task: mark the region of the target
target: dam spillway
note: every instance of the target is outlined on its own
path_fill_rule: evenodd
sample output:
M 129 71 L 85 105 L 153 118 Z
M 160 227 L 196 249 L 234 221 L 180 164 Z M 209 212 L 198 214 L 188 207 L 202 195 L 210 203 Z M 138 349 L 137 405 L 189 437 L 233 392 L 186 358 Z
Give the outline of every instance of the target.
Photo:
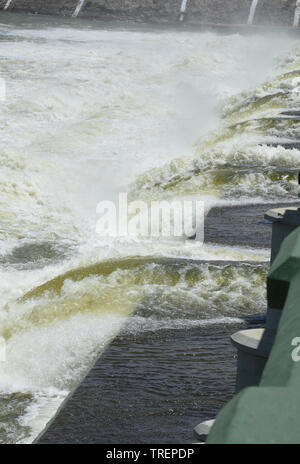
M 247 24 L 251 17 L 251 24 L 257 25 L 292 26 L 294 21 L 296 4 L 295 0 L 260 0 L 253 5 L 253 0 L 188 0 L 184 2 L 180 0 L 134 0 L 130 1 L 120 0 L 55 0 L 48 2 L 41 0 L 0 0 L 0 9 L 12 12 L 48 15 L 63 15 L 72 17 L 93 18 L 113 20 L 120 20 L 124 19 L 131 20 L 161 22 L 173 22 L 182 19 L 187 22 L 194 22 L 200 24 Z M 184 3 L 184 12 L 181 11 Z
M 125 27 L 116 21 L 115 27 L 106 27 L 99 21 L 80 20 L 89 2 L 81 5 L 77 21 L 71 18 L 79 2 L 63 2 L 59 13 L 53 2 L 53 16 L 1 13 L 1 71 L 7 87 L 7 99 L 1 103 L 2 119 L 0 143 L 1 289 L 0 334 L 7 342 L 7 362 L 0 364 L 0 412 L 3 425 L 2 442 L 32 442 L 55 414 L 63 399 L 77 386 L 93 363 L 104 373 L 102 384 L 108 394 L 99 404 L 107 415 L 101 430 L 111 423 L 112 400 L 118 402 L 111 388 L 113 383 L 131 391 L 130 417 L 125 416 L 129 402 L 123 397 L 123 416 L 114 408 L 116 427 L 112 427 L 121 441 L 126 417 L 127 439 L 143 440 L 136 433 L 135 418 L 157 437 L 164 427 L 166 443 L 172 435 L 189 443 L 193 426 L 201 419 L 207 419 L 221 406 L 220 391 L 224 387 L 224 400 L 232 395 L 234 360 L 228 335 L 249 323 L 256 324 L 256 314 L 265 312 L 264 287 L 269 254 L 268 236 L 254 220 L 262 217 L 269 204 L 297 200 L 297 175 L 299 167 L 299 117 L 294 113 L 299 107 L 299 40 L 296 34 L 250 34 L 237 34 L 235 29 L 226 34 L 177 28 Z M 202 248 L 194 241 L 110 241 L 96 240 L 94 216 L 98 201 L 114 197 L 126 180 L 125 188 L 133 198 L 165 198 L 199 196 L 215 208 L 206 244 Z M 206 358 L 208 344 L 214 353 L 226 342 L 227 349 L 218 359 Z M 186 340 L 192 337 L 197 356 L 187 348 Z M 135 392 L 139 388 L 139 416 L 134 408 Z M 126 332 L 109 345 L 124 326 Z M 144 359 L 149 353 L 146 377 Z M 105 378 L 106 365 L 113 374 Z M 14 11 L 15 1 L 8 6 L 8 11 Z M 85 400 L 93 405 L 93 395 Z M 157 363 L 150 357 L 155 350 Z M 188 0 L 186 11 L 194 5 Z M 205 361 L 199 369 L 199 357 Z M 179 365 L 184 372 L 184 386 Z

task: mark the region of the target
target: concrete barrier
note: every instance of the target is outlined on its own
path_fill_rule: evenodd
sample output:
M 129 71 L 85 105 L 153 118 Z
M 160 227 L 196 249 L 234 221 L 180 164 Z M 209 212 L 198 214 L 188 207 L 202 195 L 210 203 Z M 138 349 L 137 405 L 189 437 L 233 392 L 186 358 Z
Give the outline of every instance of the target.
M 207 439 L 207 443 L 243 444 L 300 443 L 300 348 L 300 299 L 300 227 L 296 228 L 283 242 L 279 252 L 271 267 L 268 278 L 268 303 L 282 312 L 275 342 L 258 387 L 245 388 L 226 405 L 217 417 Z
M 253 10 L 253 0 L 187 0 L 184 4 L 184 16 L 182 16 L 182 0 L 54 0 L 50 1 L 40 0 L 0 0 L 0 8 L 8 11 L 39 14 L 61 15 L 108 19 L 126 19 L 160 21 L 164 22 L 184 20 L 188 22 L 196 22 L 200 24 L 248 24 L 250 16 L 254 16 L 251 21 L 254 25 L 271 25 L 292 26 L 295 20 L 296 0 L 259 0 L 255 6 L 255 15 L 251 14 Z
M 266 320 L 266 329 L 259 330 L 255 329 L 242 331 L 232 335 L 231 339 L 233 344 L 237 348 L 238 354 L 236 388 L 237 392 L 246 387 L 258 385 L 261 379 L 262 373 L 274 343 L 284 303 L 282 296 L 285 295 L 288 284 L 285 282 L 276 282 L 276 298 L 269 298 Z M 272 225 L 271 264 L 276 258 L 284 239 L 300 225 L 300 208 L 296 207 L 290 207 L 288 208 L 279 208 L 267 211 L 264 218 L 273 223 Z M 269 295 L 274 293 L 269 290 Z
M 2 0 L 0 4 L 0 8 L 9 12 L 24 13 L 38 14 L 53 15 L 64 15 L 71 16 L 75 10 L 78 0 L 54 0 L 50 1 L 40 0 L 12 0 L 9 2 L 6 0 Z
M 258 386 L 261 380 L 263 372 L 273 346 L 281 316 L 289 283 L 285 281 L 277 281 L 274 287 L 269 278 L 268 283 L 268 306 L 266 318 L 266 329 L 251 329 L 239 331 L 231 336 L 231 341 L 233 345 L 237 350 L 236 394 L 247 387 Z M 271 258 L 271 264 L 276 258 L 283 242 L 288 235 L 300 226 L 300 208 L 299 207 L 278 208 L 267 211 L 264 216 L 272 225 Z M 201 441 L 203 441 L 203 422 L 194 428 L 195 436 Z M 208 427 L 204 428 L 207 432 Z

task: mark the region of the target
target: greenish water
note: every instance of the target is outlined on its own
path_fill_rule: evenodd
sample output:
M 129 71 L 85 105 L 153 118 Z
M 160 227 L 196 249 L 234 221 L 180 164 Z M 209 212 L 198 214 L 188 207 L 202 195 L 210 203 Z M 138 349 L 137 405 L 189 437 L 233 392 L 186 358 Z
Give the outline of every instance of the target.
M 197 198 L 205 201 L 206 208 L 297 200 L 296 172 L 300 167 L 299 150 L 279 145 L 299 139 L 299 120 L 295 117 L 283 118 L 282 111 L 299 109 L 299 90 L 300 45 L 297 38 L 283 35 L 269 36 L 182 30 L 111 24 L 46 17 L 2 15 L 0 25 L 0 73 L 6 87 L 6 98 L 1 102 L 0 123 L 0 336 L 6 340 L 6 362 L 0 364 L 0 430 L 2 443 L 31 442 L 40 433 L 71 389 L 75 387 L 99 355 L 124 328 L 133 335 L 167 333 L 190 334 L 195 328 L 221 326 L 225 333 L 232 324 L 242 323 L 265 309 L 265 281 L 270 250 L 247 247 L 236 246 L 206 243 L 202 247 L 195 241 L 148 239 L 99 239 L 95 230 L 97 220 L 96 207 L 100 200 L 115 200 L 119 192 L 128 192 L 131 199 Z M 204 396 L 200 394 L 193 407 L 203 408 Z M 211 329 L 211 349 L 220 342 Z M 216 360 L 215 373 L 219 372 L 223 363 Z

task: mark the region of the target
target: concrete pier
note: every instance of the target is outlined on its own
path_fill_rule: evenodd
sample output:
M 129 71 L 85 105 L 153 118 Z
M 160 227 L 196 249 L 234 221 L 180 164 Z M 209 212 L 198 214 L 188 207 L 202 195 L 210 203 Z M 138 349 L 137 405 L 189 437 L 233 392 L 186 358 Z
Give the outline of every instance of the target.
M 71 16 L 75 10 L 77 4 L 77 0 L 56 0 L 52 1 L 36 0 L 12 0 L 7 9 L 7 11 L 11 12 L 22 13 L 39 14 L 50 15 L 62 15 Z M 4 9 L 7 2 L 7 0 L 2 0 L 0 4 L 0 8 Z
M 246 387 L 257 386 L 260 382 L 265 365 L 272 349 L 277 332 L 280 319 L 282 313 L 283 305 L 278 302 L 277 306 L 273 308 L 269 301 L 266 319 L 266 329 L 259 331 L 255 330 L 244 332 L 239 332 L 232 335 L 231 339 L 238 352 L 236 391 L 238 392 Z M 300 226 L 300 208 L 297 206 L 294 207 L 290 206 L 286 208 L 277 208 L 267 211 L 264 216 L 266 220 L 270 221 L 272 224 L 271 264 L 275 260 L 285 238 Z M 282 288 L 283 294 L 286 290 L 286 283 L 278 283 Z
M 258 328 L 247 330 L 238 331 L 231 336 L 231 340 L 232 344 L 237 350 L 236 392 L 238 393 L 244 389 L 250 387 L 259 386 L 263 373 L 273 347 L 279 324 L 285 300 L 280 301 L 277 297 L 275 306 L 271 303 L 273 302 L 269 297 L 266 319 L 266 328 Z M 285 239 L 300 226 L 300 210 L 299 205 L 270 209 L 264 215 L 265 220 L 272 224 L 271 255 L 271 263 L 275 261 Z M 207 428 L 207 423 L 201 423 L 194 428 L 194 432 L 200 441 L 204 441 L 204 432 Z M 278 293 L 285 295 L 288 289 L 286 282 L 277 282 Z M 263 229 L 259 235 L 264 235 Z M 268 292 L 271 293 L 270 289 L 268 284 Z
M 248 330 L 244 330 L 237 332 L 231 336 L 231 342 L 238 352 L 236 384 L 236 391 L 239 391 L 251 385 L 258 385 L 269 354 L 264 348 L 260 349 L 260 345 L 265 329 L 252 329 Z

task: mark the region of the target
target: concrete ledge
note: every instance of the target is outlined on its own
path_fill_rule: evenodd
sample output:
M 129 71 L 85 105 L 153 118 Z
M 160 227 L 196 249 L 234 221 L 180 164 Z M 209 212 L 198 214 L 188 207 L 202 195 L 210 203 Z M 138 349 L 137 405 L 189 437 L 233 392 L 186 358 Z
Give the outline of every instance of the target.
M 194 434 L 197 439 L 201 442 L 205 442 L 213 425 L 215 421 L 215 419 L 211 419 L 213 420 L 208 420 L 201 423 L 197 425 L 194 429 Z
M 78 11 L 79 17 L 96 18 L 107 20 L 121 20 L 119 19 L 146 21 L 156 20 L 162 22 L 179 21 L 182 1 L 183 0 L 86 0 Z M 252 0 L 188 0 L 183 20 L 204 25 L 212 24 L 235 25 L 247 24 Z M 295 11 L 295 0 L 259 0 L 253 22 L 253 26 L 282 26 L 292 28 Z M 55 15 L 65 15 L 72 16 L 80 0 L 54 0 L 50 1 L 40 0 L 12 0 L 8 7 L 8 11 L 27 13 Z M 0 0 L 0 8 L 4 9 L 7 4 L 6 0 Z
M 258 349 L 259 345 L 264 333 L 264 329 L 248 329 L 250 330 L 245 330 L 237 332 L 231 336 L 231 341 L 233 345 L 238 349 L 251 354 L 255 353 L 256 356 L 262 357 L 264 355 L 260 353 L 259 354 Z
M 272 222 L 279 221 L 284 221 L 285 224 L 290 225 L 296 227 L 300 225 L 300 216 L 299 212 L 300 210 L 299 206 L 293 207 L 291 206 L 287 208 L 278 208 L 269 210 L 265 213 L 264 218 Z
M 261 351 L 259 346 L 264 334 L 264 329 L 252 329 L 240 331 L 231 336 L 231 341 L 237 350 L 237 365 L 236 388 L 236 392 L 238 392 L 246 387 L 259 385 L 261 378 L 267 359 L 267 353 L 263 348 Z

